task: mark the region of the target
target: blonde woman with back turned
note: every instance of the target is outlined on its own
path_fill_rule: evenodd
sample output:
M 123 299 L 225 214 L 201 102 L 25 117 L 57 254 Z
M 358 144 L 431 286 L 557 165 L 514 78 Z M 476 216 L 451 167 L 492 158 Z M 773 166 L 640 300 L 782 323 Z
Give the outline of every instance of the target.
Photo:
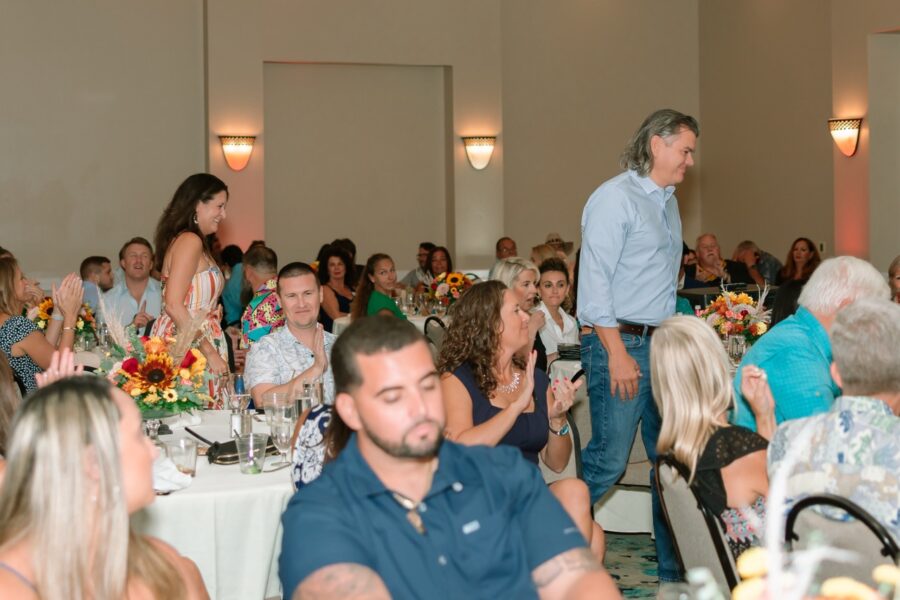
M 734 395 L 730 382 L 729 363 L 723 346 L 710 326 L 693 316 L 676 316 L 666 320 L 654 333 L 651 344 L 651 372 L 653 395 L 661 413 L 662 423 L 657 449 L 658 455 L 669 454 L 689 472 L 689 483 L 698 493 L 703 504 L 719 517 L 723 524 L 731 551 L 735 557 L 759 541 L 758 528 L 765 519 L 765 502 L 768 491 L 768 478 L 766 469 L 767 447 L 775 426 L 771 408 L 773 403 L 764 372 L 751 365 L 743 370 L 743 392 L 761 417 L 756 424 L 762 436 L 741 426 L 729 426 L 727 413 L 733 407 Z
M 142 433 L 140 416 L 134 402 L 125 394 L 98 377 L 72 377 L 51 384 L 29 397 L 17 414 L 7 448 L 7 466 L 0 494 L 0 597 L 20 599 L 42 598 L 47 600 L 202 599 L 209 598 L 196 566 L 163 542 L 136 534 L 130 527 L 129 516 L 153 502 L 155 497 L 152 482 L 152 464 L 157 450 Z

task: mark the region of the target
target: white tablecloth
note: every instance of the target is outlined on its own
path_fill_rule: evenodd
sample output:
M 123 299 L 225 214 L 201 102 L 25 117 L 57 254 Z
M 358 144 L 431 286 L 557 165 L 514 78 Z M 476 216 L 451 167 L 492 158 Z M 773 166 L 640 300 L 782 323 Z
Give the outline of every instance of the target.
M 209 464 L 205 456 L 199 456 L 196 476 L 189 487 L 166 496 L 159 496 L 153 504 L 133 517 L 133 523 L 140 532 L 160 538 L 197 564 L 211 597 L 215 599 L 261 599 L 281 596 L 281 587 L 277 575 L 277 562 L 281 545 L 281 515 L 293 492 L 289 468 L 256 475 L 241 474 L 238 465 L 223 466 Z M 228 411 L 205 411 L 202 424 L 191 428 L 205 438 L 215 441 L 228 441 Z M 171 436 L 161 436 L 161 440 L 190 436 L 180 428 Z M 268 432 L 266 424 L 254 421 L 254 432 Z M 275 462 L 279 457 L 268 457 L 267 464 Z
M 350 315 L 341 317 L 334 320 L 332 332 L 336 335 L 340 335 L 351 324 Z M 424 333 L 424 326 L 427 319 L 427 315 L 411 315 L 406 318 L 418 328 L 420 332 Z M 441 317 L 442 320 L 446 323 L 446 317 Z

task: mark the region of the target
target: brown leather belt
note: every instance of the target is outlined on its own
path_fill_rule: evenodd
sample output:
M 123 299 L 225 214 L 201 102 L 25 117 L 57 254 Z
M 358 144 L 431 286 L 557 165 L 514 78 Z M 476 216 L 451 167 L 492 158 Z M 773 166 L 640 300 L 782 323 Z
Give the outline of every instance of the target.
M 623 333 L 633 334 L 633 335 L 650 337 L 657 328 L 656 326 L 644 325 L 625 323 L 618 323 L 618 330 Z M 589 326 L 583 326 L 580 332 L 584 335 L 594 333 L 594 328 Z

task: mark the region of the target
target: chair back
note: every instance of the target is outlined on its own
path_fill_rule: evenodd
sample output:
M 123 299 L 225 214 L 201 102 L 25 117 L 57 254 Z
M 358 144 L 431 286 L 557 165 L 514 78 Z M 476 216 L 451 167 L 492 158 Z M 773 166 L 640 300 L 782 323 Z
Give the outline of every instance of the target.
M 439 356 L 446 332 L 446 327 L 442 320 L 436 316 L 428 316 L 424 324 L 424 334 L 432 347 L 435 357 Z
M 709 569 L 721 589 L 733 589 L 739 581 L 734 560 L 718 518 L 702 505 L 697 494 L 688 484 L 688 475 L 687 470 L 671 457 L 667 455 L 657 457 L 655 473 L 661 505 L 673 536 L 677 555 L 684 569 L 688 570 L 695 567 L 705 567 Z
M 878 564 L 898 564 L 899 551 L 898 543 L 882 525 L 867 511 L 847 498 L 830 494 L 821 494 L 806 497 L 794 504 L 788 513 L 785 529 L 785 540 L 789 549 L 802 549 L 814 544 L 822 544 L 858 553 L 860 562 L 850 563 L 825 560 L 818 568 L 822 577 L 847 576 L 877 588 L 872 576 L 872 571 Z M 812 508 L 825 506 L 839 509 L 851 516 L 853 520 L 843 521 L 830 518 Z

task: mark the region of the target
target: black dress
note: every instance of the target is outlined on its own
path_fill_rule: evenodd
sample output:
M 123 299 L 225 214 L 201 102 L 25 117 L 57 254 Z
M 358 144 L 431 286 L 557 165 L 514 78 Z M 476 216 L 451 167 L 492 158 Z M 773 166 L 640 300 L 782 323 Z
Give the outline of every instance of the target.
M 352 298 L 348 298 L 343 296 L 331 288 L 334 292 L 338 302 L 338 308 L 341 313 L 349 313 L 351 308 Z M 320 307 L 319 322 L 323 324 L 323 328 L 329 333 L 333 333 L 333 319 L 325 312 L 324 308 Z

